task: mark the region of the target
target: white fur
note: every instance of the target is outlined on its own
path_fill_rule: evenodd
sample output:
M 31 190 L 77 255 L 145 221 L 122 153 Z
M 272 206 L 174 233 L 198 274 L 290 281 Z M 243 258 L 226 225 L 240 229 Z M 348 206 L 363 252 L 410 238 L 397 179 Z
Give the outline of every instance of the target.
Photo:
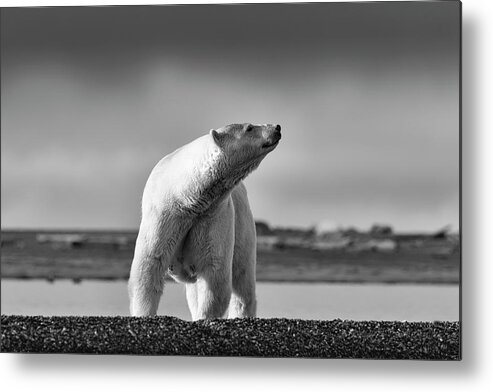
M 255 126 L 255 132 L 245 132 L 247 124 L 234 124 L 210 133 L 195 140 L 163 158 L 152 171 L 145 187 L 142 202 L 142 217 L 129 279 L 130 313 L 134 316 L 155 316 L 163 288 L 165 275 L 170 267 L 178 274 L 171 274 L 176 280 L 186 283 L 187 299 L 193 320 L 223 317 L 229 308 L 229 317 L 254 317 L 256 313 L 255 282 L 256 248 L 255 224 L 251 213 L 245 188 L 241 180 L 259 165 L 261 161 L 274 147 L 265 148 L 265 144 L 281 136 L 272 125 Z

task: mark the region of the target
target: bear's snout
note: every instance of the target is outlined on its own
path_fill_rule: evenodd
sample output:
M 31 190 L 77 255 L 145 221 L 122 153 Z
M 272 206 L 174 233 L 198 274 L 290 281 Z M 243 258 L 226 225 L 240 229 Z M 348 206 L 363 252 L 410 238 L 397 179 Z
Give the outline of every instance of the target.
M 266 141 L 267 142 L 262 145 L 262 148 L 268 148 L 275 147 L 281 138 L 281 127 L 278 123 L 277 125 L 269 125 L 266 130 L 266 134 L 264 134 L 264 136 Z
M 275 127 L 275 131 L 272 136 L 275 141 L 279 141 L 281 138 L 281 127 L 278 123 Z

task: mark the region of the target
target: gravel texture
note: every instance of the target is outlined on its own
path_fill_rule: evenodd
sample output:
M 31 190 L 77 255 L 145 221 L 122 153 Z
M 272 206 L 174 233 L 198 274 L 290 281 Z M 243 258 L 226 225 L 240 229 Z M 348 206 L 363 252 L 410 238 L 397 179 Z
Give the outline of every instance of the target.
M 111 354 L 210 356 L 349 358 L 460 360 L 460 322 L 397 322 L 332 320 L 322 321 L 287 319 L 231 319 L 189 322 L 173 317 L 134 318 L 130 317 L 67 317 L 9 316 L 1 315 L 1 352 L 44 353 L 78 353 Z

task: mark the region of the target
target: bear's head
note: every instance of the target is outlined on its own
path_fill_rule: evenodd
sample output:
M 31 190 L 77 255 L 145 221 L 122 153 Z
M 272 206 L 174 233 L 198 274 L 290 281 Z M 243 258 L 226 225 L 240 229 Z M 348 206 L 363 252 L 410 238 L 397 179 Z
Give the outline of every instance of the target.
M 242 124 L 230 124 L 216 130 L 212 129 L 210 132 L 215 144 L 219 147 L 225 157 L 228 168 L 236 174 L 243 178 L 250 172 L 256 168 L 267 154 L 275 149 L 281 138 L 281 126 L 272 124 L 256 125 L 248 123 Z
M 247 124 L 232 124 L 216 129 L 212 129 L 208 134 L 204 135 L 188 145 L 192 147 L 178 150 L 186 154 L 186 161 L 175 160 L 187 169 L 191 167 L 192 169 L 189 175 L 180 175 L 175 178 L 178 183 L 175 187 L 179 195 L 178 202 L 182 210 L 186 210 L 194 214 L 201 214 L 228 196 L 235 186 L 257 167 L 266 155 L 275 149 L 281 138 L 281 125 L 266 124 L 262 125 Z M 180 172 L 180 168 L 178 167 L 174 172 Z

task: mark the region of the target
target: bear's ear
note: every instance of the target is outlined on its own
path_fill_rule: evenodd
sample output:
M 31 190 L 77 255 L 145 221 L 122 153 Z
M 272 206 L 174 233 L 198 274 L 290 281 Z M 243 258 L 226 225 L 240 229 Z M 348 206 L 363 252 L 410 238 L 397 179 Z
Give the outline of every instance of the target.
M 224 134 L 218 133 L 216 130 L 212 129 L 211 128 L 210 133 L 213 139 L 216 144 L 217 145 L 221 147 L 223 144 Z

